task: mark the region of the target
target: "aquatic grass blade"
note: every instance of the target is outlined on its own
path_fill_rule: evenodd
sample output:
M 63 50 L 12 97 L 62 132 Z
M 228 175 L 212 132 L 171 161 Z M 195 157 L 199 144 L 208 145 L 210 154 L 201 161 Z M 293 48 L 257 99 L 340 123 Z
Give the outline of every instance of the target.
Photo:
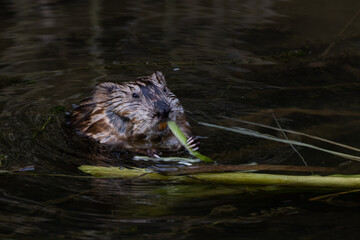
M 303 136 L 317 140 L 331 144 L 345 148 L 355 151 L 360 152 L 360 149 L 355 147 L 333 141 L 316 136 L 300 132 L 292 130 L 282 129 L 275 127 L 270 126 L 263 124 L 258 123 L 244 120 L 220 116 L 223 118 L 238 122 L 239 122 L 251 125 L 265 128 L 283 132 L 294 134 L 298 135 Z
M 292 140 L 287 140 L 275 137 L 271 135 L 263 134 L 249 129 L 238 127 L 227 127 L 201 122 L 198 123 L 201 125 L 216 128 L 228 131 L 242 134 L 246 135 L 260 138 L 279 142 L 301 146 L 321 151 L 338 156 L 344 158 L 356 161 L 360 161 L 360 157 L 348 154 L 338 152 L 322 148 L 309 144 Z

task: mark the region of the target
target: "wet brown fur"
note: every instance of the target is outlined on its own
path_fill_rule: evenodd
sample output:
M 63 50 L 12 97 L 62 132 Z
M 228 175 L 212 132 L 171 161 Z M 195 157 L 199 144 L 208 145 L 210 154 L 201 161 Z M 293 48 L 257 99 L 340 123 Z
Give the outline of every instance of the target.
M 151 151 L 175 151 L 180 149 L 181 145 L 168 128 L 161 128 L 160 124 L 170 120 L 175 121 L 187 137 L 191 136 L 190 126 L 185 117 L 183 108 L 177 98 L 167 87 L 165 79 L 161 72 L 155 72 L 151 76 L 147 76 L 138 78 L 134 81 L 117 84 L 108 82 L 98 84 L 89 98 L 84 99 L 71 115 L 71 123 L 79 133 L 88 137 L 102 144 L 108 145 L 117 149 L 126 149 L 131 151 L 145 153 Z M 168 115 L 160 116 L 162 112 L 166 111 L 164 109 L 168 110 Z

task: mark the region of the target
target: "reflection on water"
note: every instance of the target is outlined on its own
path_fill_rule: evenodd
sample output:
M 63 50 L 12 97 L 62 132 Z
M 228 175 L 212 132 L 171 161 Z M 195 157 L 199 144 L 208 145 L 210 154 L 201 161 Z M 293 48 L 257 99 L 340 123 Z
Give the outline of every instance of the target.
M 272 239 L 301 237 L 312 239 L 321 239 L 339 235 L 358 236 L 356 205 L 335 207 L 326 203 L 308 203 L 307 198 L 321 194 L 307 190 L 302 193 L 264 188 L 227 187 L 204 184 L 191 186 L 165 183 L 108 179 L 88 179 L 76 169 L 80 164 L 123 165 L 126 159 L 101 160 L 75 148 L 64 127 L 66 120 L 65 111 L 71 111 L 71 105 L 88 96 L 98 82 L 109 81 L 122 82 L 160 70 L 166 74 L 169 86 L 182 102 L 196 134 L 210 137 L 202 141 L 202 152 L 222 163 L 238 164 L 252 162 L 302 165 L 301 161 L 289 146 L 221 132 L 198 125 L 200 121 L 232 126 L 240 123 L 220 117 L 238 118 L 275 126 L 272 112 L 283 128 L 296 130 L 359 147 L 360 122 L 358 36 L 360 22 L 357 18 L 341 31 L 360 7 L 360 2 L 353 0 L 321 4 L 310 1 L 243 0 L 183 1 L 52 1 L 16 1 L 0 0 L 0 151 L 1 169 L 14 170 L 27 166 L 34 166 L 36 175 L 26 172 L 2 175 L 0 183 L 0 236 L 4 239 L 38 239 L 44 236 L 48 239 L 113 239 L 117 237 L 158 239 L 165 238 L 233 237 L 240 236 L 251 239 Z M 310 166 L 340 166 L 348 172 L 357 173 L 358 165 L 307 149 L 298 149 Z M 332 42 L 335 46 L 322 58 L 318 58 Z M 64 174 L 78 176 L 73 178 L 50 174 Z M 351 202 L 356 202 L 357 195 L 352 195 Z M 288 136 L 293 139 L 303 140 L 296 136 Z

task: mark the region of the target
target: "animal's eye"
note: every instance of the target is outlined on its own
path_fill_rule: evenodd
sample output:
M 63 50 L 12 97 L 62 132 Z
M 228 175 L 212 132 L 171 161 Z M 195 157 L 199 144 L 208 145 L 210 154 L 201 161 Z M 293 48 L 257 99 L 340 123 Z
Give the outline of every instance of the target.
M 139 95 L 135 93 L 133 93 L 132 96 L 134 98 L 139 98 Z
M 167 89 L 165 88 L 162 90 L 165 92 L 167 92 Z

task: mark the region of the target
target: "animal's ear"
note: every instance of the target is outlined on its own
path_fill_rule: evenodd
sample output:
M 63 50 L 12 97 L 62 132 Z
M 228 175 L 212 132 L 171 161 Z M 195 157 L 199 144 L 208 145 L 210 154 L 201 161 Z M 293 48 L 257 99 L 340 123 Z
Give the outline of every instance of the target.
M 97 84 L 92 94 L 95 100 L 100 101 L 105 100 L 114 92 L 119 89 L 120 86 L 118 84 L 109 82 L 105 82 Z
M 158 71 L 157 71 L 151 75 L 151 79 L 154 81 L 156 81 L 161 84 L 165 84 L 166 86 L 166 81 L 164 76 L 162 72 Z

